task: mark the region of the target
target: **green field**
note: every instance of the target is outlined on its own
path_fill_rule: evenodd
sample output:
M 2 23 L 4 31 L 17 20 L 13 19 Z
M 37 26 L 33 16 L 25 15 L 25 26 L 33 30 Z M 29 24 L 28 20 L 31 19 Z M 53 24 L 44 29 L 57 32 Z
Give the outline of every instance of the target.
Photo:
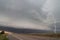
M 8 40 L 8 39 L 5 34 L 0 34 L 0 40 Z

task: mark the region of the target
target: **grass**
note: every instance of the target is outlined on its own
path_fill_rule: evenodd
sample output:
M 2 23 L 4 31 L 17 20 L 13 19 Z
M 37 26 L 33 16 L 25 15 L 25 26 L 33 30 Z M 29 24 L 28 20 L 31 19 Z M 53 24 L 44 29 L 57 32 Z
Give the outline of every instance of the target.
M 0 34 L 0 40 L 8 40 L 8 39 L 5 34 Z
M 44 34 L 38 33 L 39 34 L 35 33 L 31 33 L 33 34 L 24 34 L 27 35 L 34 36 L 38 36 L 42 37 L 40 36 L 47 37 L 58 38 L 60 38 L 60 33 L 55 34 L 53 33 L 42 33 Z

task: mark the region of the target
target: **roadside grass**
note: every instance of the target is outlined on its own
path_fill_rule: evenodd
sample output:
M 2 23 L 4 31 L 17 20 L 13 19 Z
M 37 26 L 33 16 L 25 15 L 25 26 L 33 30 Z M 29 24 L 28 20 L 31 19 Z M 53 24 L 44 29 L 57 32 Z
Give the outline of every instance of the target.
M 8 40 L 7 36 L 4 34 L 0 34 L 0 40 Z

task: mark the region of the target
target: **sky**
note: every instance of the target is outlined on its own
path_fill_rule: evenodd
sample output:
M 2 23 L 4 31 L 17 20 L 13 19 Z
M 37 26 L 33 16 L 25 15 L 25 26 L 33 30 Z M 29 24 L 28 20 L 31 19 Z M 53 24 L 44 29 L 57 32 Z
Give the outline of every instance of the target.
M 60 22 L 60 10 L 59 12 L 60 8 L 60 4 L 59 6 L 60 2 L 59 3 L 60 0 L 0 0 L 0 25 L 11 26 L 17 28 L 25 28 L 34 29 L 47 30 L 52 30 L 53 29 L 55 25 L 52 25 L 59 22 Z M 60 27 L 59 26 L 59 28 L 60 28 Z

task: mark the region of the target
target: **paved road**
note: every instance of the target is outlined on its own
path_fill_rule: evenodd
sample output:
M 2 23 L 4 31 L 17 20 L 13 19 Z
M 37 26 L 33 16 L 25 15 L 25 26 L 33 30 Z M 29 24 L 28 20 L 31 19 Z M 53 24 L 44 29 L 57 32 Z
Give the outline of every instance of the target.
M 31 36 L 22 35 L 18 34 L 20 35 L 16 34 L 9 34 L 8 36 L 9 40 L 60 40 L 60 39 L 55 38 L 43 37 Z

